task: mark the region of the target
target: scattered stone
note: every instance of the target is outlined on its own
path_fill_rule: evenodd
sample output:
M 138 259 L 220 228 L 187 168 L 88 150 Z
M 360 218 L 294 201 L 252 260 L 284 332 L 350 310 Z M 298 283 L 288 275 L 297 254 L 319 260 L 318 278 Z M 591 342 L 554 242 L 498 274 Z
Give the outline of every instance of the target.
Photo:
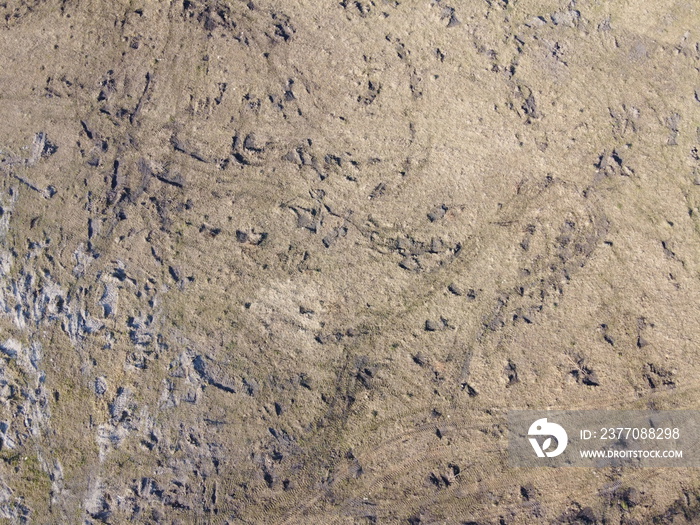
M 100 376 L 95 379 L 93 384 L 93 388 L 96 395 L 101 396 L 105 394 L 107 390 L 107 385 L 105 376 Z
M 422 367 L 426 365 L 427 364 L 427 360 L 425 356 L 420 352 L 416 353 L 412 358 L 415 363 Z
M 499 330 L 505 326 L 505 321 L 502 314 L 500 312 L 496 312 L 485 324 L 486 328 L 491 331 L 495 332 Z
M 239 243 L 244 244 L 248 244 L 256 246 L 260 245 L 267 237 L 269 235 L 265 232 L 259 233 L 254 230 L 243 231 L 245 230 L 236 230 L 236 239 Z
M 681 118 L 678 113 L 673 113 L 667 120 L 667 125 L 669 129 L 669 136 L 667 140 L 667 145 L 672 146 L 678 145 L 678 138 L 680 127 L 680 122 Z
M 655 365 L 652 363 L 647 363 L 644 367 L 644 372 L 643 376 L 652 389 L 656 389 L 664 386 L 669 387 L 675 386 L 675 382 L 673 379 L 674 374 L 670 371 Z
M 440 326 L 435 321 L 431 320 L 426 320 L 425 325 L 425 330 L 428 331 L 436 331 L 440 329 Z
M 170 275 L 175 282 L 180 282 L 181 280 L 180 271 L 179 273 L 178 269 L 172 266 L 168 266 L 168 271 Z
M 440 253 L 444 251 L 444 243 L 441 239 L 437 239 L 433 238 L 430 243 L 428 250 L 427 250 L 429 253 L 436 254 Z
M 461 382 L 461 390 L 466 391 L 469 397 L 475 397 L 478 395 L 478 391 L 468 383 L 467 382 L 463 382 L 462 384 Z
M 519 382 L 518 372 L 517 371 L 517 367 L 515 363 L 509 360 L 507 364 L 504 369 L 504 373 L 506 376 L 507 382 L 506 386 L 508 387 L 513 385 Z
M 243 142 L 243 147 L 247 150 L 255 152 L 260 152 L 264 151 L 264 146 L 257 141 L 255 133 L 249 133 L 245 138 Z
M 588 524 L 592 524 L 597 522 L 597 518 L 592 508 L 590 507 L 585 507 L 581 509 L 577 515 L 577 519 L 583 523 Z
M 259 393 L 260 389 L 259 383 L 256 379 L 252 378 L 243 378 L 242 380 L 245 391 L 249 396 L 254 397 Z
M 599 386 L 600 382 L 597 375 L 594 371 L 590 370 L 582 376 L 581 380 L 583 384 L 591 386 Z
M 528 483 L 525 485 L 521 486 L 520 491 L 521 495 L 524 500 L 529 501 L 536 497 L 536 492 L 533 484 Z
M 521 107 L 527 116 L 534 118 L 539 118 L 540 115 L 538 111 L 536 102 L 533 94 L 531 92 L 527 97 Z
M 576 361 L 577 368 L 572 369 L 570 373 L 576 380 L 579 383 L 590 386 L 599 386 L 600 382 L 596 373 L 586 364 L 586 360 L 582 357 L 578 357 Z
M 461 23 L 454 12 L 453 12 L 450 17 L 448 23 L 446 27 L 451 28 L 460 25 Z
M 555 13 L 551 15 L 551 19 L 554 25 L 565 25 L 570 27 L 574 27 L 575 23 L 579 20 L 580 16 L 580 12 L 576 10 L 569 10 Z
M 623 500 L 629 508 L 639 505 L 642 501 L 642 495 L 638 489 L 631 487 L 624 491 L 623 496 Z
M 0 344 L 0 350 L 6 355 L 11 358 L 16 358 L 22 350 L 21 343 L 15 339 L 9 338 L 4 343 Z
M 452 328 L 450 325 L 448 320 L 443 317 L 440 317 L 439 321 L 426 320 L 425 325 L 425 331 L 436 331 L 443 330 L 448 328 Z
M 219 368 L 211 359 L 198 354 L 192 362 L 193 368 L 205 382 L 227 393 L 236 393 L 236 391 L 232 384 L 232 381 L 224 376 L 219 369 Z
M 299 377 L 299 384 L 303 387 L 309 390 L 313 390 L 313 382 L 310 376 L 309 376 L 305 373 L 301 373 Z
M 461 287 L 454 283 L 450 283 L 452 284 L 448 285 L 448 289 L 453 295 L 460 296 L 464 295 L 464 291 Z
M 322 240 L 323 245 L 328 248 L 334 244 L 338 239 L 346 236 L 349 229 L 345 226 L 341 226 L 332 230 L 329 234 L 325 236 Z
M 399 264 L 400 267 L 406 270 L 411 271 L 420 271 L 420 265 L 417 260 L 413 257 L 405 257 Z
M 118 302 L 118 291 L 117 287 L 113 284 L 108 282 L 104 284 L 104 291 L 102 296 L 100 300 L 100 304 L 103 309 L 103 316 L 107 317 L 111 316 L 115 314 Z
M 602 333 L 604 341 L 612 346 L 615 344 L 613 336 L 609 333 L 607 324 L 600 324 L 600 329 Z
M 545 19 L 541 16 L 535 16 L 526 24 L 525 25 L 529 27 L 538 28 L 544 27 L 543 26 L 547 23 Z
M 117 394 L 114 400 L 110 406 L 110 414 L 113 420 L 124 421 L 130 414 L 130 404 L 131 393 L 129 389 L 122 387 L 118 387 Z
M 427 215 L 430 221 L 434 222 L 443 218 L 447 212 L 448 208 L 444 203 L 431 211 Z
M 386 190 L 386 184 L 384 183 L 379 183 L 373 190 L 370 194 L 368 198 L 371 200 L 378 198 L 384 195 Z

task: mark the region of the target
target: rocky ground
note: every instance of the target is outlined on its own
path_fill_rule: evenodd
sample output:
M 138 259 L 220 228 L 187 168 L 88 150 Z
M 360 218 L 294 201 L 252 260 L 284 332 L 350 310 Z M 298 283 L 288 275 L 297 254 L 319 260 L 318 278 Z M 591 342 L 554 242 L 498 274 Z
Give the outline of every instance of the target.
M 700 311 L 700 17 L 693 1 L 501 0 L 185 1 L 0 0 L 0 520 L 9 523 L 449 524 L 696 523 L 700 520 L 700 479 L 692 469 L 514 469 L 507 464 L 506 415 L 509 408 L 698 408 Z

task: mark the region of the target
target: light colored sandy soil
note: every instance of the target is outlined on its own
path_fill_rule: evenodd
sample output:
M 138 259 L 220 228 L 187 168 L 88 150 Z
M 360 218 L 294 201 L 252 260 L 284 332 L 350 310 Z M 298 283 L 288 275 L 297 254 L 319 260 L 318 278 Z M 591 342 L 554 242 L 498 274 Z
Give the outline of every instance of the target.
M 698 408 L 700 309 L 700 77 L 700 18 L 694 2 L 481 0 L 239 1 L 7 1 L 0 2 L 0 515 L 7 523 L 275 523 L 362 524 L 698 523 L 700 500 L 697 472 L 687 469 L 513 469 L 506 464 L 506 411 L 511 408 Z

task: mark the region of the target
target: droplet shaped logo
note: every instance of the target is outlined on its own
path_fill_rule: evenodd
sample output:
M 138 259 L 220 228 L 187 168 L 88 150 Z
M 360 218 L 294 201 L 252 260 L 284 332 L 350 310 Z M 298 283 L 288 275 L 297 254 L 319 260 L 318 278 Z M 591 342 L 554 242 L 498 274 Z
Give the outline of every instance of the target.
M 534 422 L 530 427 L 528 433 L 530 442 L 538 457 L 556 457 L 563 453 L 567 446 L 568 442 L 568 437 L 564 428 L 559 424 L 548 422 L 546 417 Z M 531 436 L 547 436 L 541 446 L 536 437 Z M 556 439 L 557 445 L 555 449 L 550 451 L 548 450 L 552 445 L 552 438 Z

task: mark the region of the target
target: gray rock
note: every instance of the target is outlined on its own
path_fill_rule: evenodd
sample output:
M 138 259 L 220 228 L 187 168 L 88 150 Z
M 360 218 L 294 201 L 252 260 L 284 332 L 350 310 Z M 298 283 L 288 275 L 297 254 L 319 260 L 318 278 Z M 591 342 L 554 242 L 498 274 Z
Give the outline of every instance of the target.
M 21 343 L 14 339 L 10 338 L 0 345 L 0 350 L 6 355 L 11 358 L 16 358 L 22 349 Z
M 102 396 L 106 393 L 107 389 L 107 384 L 105 376 L 100 376 L 95 379 L 93 383 L 93 389 L 96 395 Z
M 464 295 L 464 290 L 458 285 L 454 283 L 452 283 L 448 285 L 448 289 L 453 295 L 460 296 Z
M 441 325 L 437 322 L 432 320 L 426 320 L 425 325 L 425 330 L 428 331 L 432 332 L 437 331 L 441 329 Z
M 447 212 L 448 208 L 445 204 L 443 204 L 433 209 L 429 214 L 428 212 L 428 217 L 431 222 L 437 221 L 443 218 Z
M 406 270 L 411 271 L 416 271 L 420 270 L 420 265 L 415 257 L 405 257 L 399 264 L 400 267 Z

